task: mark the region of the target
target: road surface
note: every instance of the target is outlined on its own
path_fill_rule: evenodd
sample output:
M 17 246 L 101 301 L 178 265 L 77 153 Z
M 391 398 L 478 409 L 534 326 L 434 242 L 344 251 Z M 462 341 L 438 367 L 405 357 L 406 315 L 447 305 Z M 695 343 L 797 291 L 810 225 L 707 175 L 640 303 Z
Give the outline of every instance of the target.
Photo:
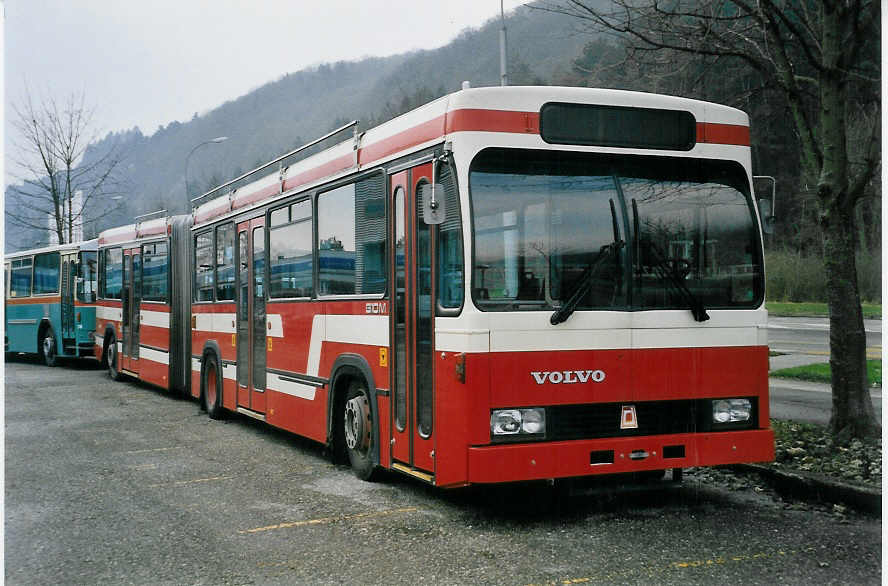
M 813 363 L 829 362 L 829 326 L 827 318 L 814 318 L 770 317 L 768 325 L 769 345 L 770 350 L 786 354 L 769 358 L 772 370 Z M 827 424 L 831 413 L 831 385 L 804 382 L 783 378 L 771 377 L 770 382 L 770 417 L 823 424 Z M 881 359 L 882 345 L 882 320 L 864 320 L 867 339 L 867 356 L 871 359 Z M 873 388 L 871 394 L 877 417 L 881 423 L 882 399 L 882 388 Z

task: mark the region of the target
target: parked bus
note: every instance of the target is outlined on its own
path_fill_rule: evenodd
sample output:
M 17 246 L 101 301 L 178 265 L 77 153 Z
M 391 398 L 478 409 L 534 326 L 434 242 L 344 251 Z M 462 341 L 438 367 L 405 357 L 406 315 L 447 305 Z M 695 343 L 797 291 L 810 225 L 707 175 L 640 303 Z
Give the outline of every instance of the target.
M 95 338 L 95 355 L 108 370 L 114 380 L 129 376 L 166 389 L 187 394 L 190 375 L 190 336 L 188 328 L 191 292 L 190 243 L 191 215 L 148 218 L 157 214 L 148 214 L 138 223 L 103 231 L 98 238 L 99 269 L 97 323 Z
M 58 357 L 81 357 L 92 356 L 93 332 L 95 328 L 96 274 L 96 239 L 87 241 L 53 246 L 7 254 L 4 259 L 5 339 L 5 353 L 38 353 L 47 366 L 56 366 Z
M 300 148 L 205 194 L 194 211 L 192 231 L 191 391 L 213 418 L 235 411 L 326 444 L 348 459 L 359 477 L 368 479 L 379 469 L 396 470 L 440 487 L 650 471 L 774 459 L 774 436 L 769 424 L 762 240 L 752 189 L 748 116 L 739 110 L 706 102 L 651 94 L 581 88 L 507 87 L 463 89 L 303 159 Z

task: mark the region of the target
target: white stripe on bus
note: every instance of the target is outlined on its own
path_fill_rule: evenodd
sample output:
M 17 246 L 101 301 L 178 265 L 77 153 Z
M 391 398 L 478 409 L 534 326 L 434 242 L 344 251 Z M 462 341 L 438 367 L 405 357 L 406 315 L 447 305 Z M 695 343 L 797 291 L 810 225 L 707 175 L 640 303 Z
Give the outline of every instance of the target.
M 267 314 L 267 336 L 274 338 L 283 338 L 283 331 L 282 316 L 279 314 Z
M 235 321 L 237 315 L 233 313 L 193 313 L 194 319 L 194 330 L 199 331 L 221 333 L 236 333 Z
M 157 327 L 170 328 L 170 314 L 166 312 L 162 312 L 145 310 L 140 310 L 140 325 Z
M 284 380 L 278 375 L 269 371 L 267 374 L 267 386 L 269 390 L 273 390 L 285 394 L 308 400 L 314 400 L 316 392 L 316 386 Z
M 167 352 L 155 350 L 155 349 L 140 345 L 139 350 L 139 359 L 145 359 L 160 364 L 169 365 L 169 353 Z
M 308 358 L 304 374 L 318 377 L 323 341 L 387 347 L 389 342 L 388 316 L 342 315 L 326 315 L 321 314 L 313 316 Z M 316 386 L 286 381 L 273 373 L 267 372 L 267 389 L 313 401 L 316 394 Z M 224 365 L 223 377 L 230 380 L 236 380 L 236 364 Z M 192 370 L 200 373 L 201 365 L 200 359 L 192 358 Z M 220 315 L 232 319 L 234 314 L 194 314 L 199 317 L 203 315 Z M 280 314 L 270 314 L 273 324 L 280 319 Z M 211 321 L 205 320 L 204 325 L 209 325 Z M 280 332 L 282 338 L 283 328 L 281 323 Z M 272 325 L 273 331 L 278 326 Z
M 96 318 L 106 320 L 122 321 L 122 309 L 116 307 L 96 306 Z

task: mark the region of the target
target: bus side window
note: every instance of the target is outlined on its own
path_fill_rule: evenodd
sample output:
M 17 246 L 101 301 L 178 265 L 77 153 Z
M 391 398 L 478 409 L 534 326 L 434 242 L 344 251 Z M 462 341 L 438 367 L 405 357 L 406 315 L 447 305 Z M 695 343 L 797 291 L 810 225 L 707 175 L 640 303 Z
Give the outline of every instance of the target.
M 11 270 L 10 296 L 15 298 L 28 297 L 31 295 L 32 276 L 32 257 L 13 260 Z
M 437 299 L 439 307 L 445 309 L 457 309 L 462 306 L 464 294 L 464 259 L 462 229 L 458 194 L 451 170 L 447 164 L 440 167 L 438 182 L 444 187 L 446 217 L 444 222 L 438 226 L 437 291 Z
M 54 293 L 59 291 L 60 254 L 56 252 L 37 254 L 34 259 L 34 275 L 33 290 L 34 294 L 41 294 Z
M 318 250 L 318 291 L 319 295 L 380 294 L 386 290 L 386 254 L 385 182 L 382 174 L 374 174 L 355 183 L 344 185 L 319 195 L 317 202 Z
M 199 234 L 195 238 L 195 295 L 194 300 L 199 302 L 202 301 L 213 301 L 214 297 L 214 268 L 213 235 L 212 231 L 207 231 Z
M 123 254 L 121 248 L 112 248 L 104 251 L 102 269 L 103 297 L 111 299 L 121 299 L 121 295 L 123 283 Z
M 234 227 L 233 223 L 229 223 L 216 228 L 216 300 L 234 300 L 235 294 L 234 251 Z
M 168 258 L 166 241 L 143 246 L 142 269 L 143 273 L 142 284 L 142 300 L 166 302 L 168 293 Z
M 310 297 L 312 293 L 313 262 L 312 257 L 312 227 L 311 200 L 307 199 L 271 212 L 271 227 L 269 231 L 270 249 L 270 275 L 269 292 L 271 298 L 300 297 Z

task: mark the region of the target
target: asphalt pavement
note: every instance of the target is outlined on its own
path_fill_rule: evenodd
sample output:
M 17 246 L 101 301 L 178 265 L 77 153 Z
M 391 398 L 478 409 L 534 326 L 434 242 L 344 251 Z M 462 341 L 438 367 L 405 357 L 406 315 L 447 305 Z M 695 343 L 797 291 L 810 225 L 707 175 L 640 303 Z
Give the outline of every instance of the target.
M 660 484 L 648 492 L 621 492 L 569 497 L 543 483 L 443 491 L 391 473 L 375 484 L 358 480 L 347 467 L 331 464 L 318 445 L 244 417 L 210 420 L 197 404 L 132 381 L 112 382 L 105 372 L 86 362 L 48 369 L 34 360 L 5 365 L 5 583 L 10 585 L 103 584 L 386 584 L 725 584 L 879 584 L 881 580 L 881 522 L 876 518 L 781 499 L 754 476 L 744 477 L 716 469 L 689 470 L 682 485 Z

